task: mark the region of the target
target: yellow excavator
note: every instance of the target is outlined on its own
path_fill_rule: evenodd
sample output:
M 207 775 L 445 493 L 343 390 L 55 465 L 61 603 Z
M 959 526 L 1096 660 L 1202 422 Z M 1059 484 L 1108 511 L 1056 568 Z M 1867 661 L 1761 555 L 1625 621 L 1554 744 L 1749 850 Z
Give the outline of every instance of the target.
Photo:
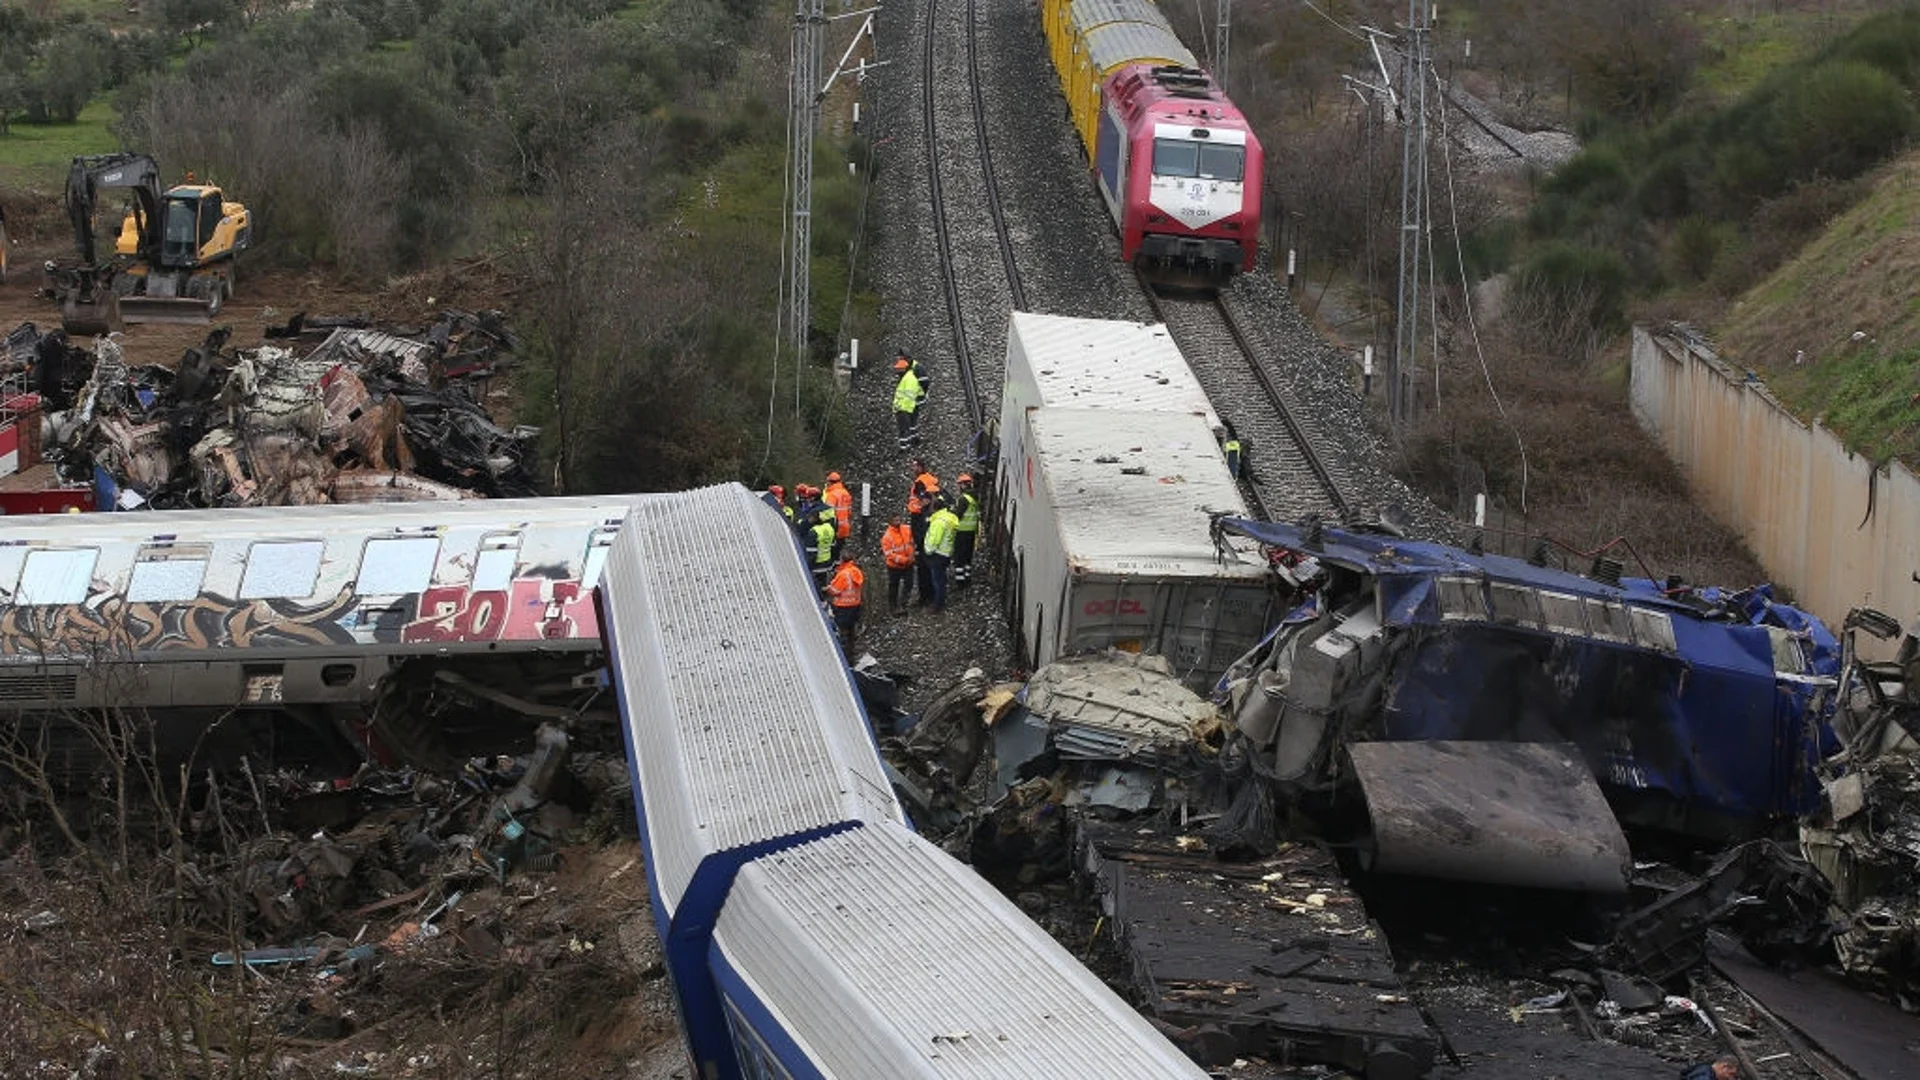
M 147 154 L 118 153 L 74 158 L 65 198 L 80 258 L 77 265 L 47 264 L 48 293 L 61 304 L 62 326 L 71 334 L 99 334 L 119 329 L 122 323 L 209 323 L 232 295 L 236 257 L 252 240 L 250 212 L 242 203 L 228 201 L 219 187 L 189 182 L 162 191 L 158 164 Z M 134 200 L 119 232 L 113 259 L 97 260 L 94 217 L 100 190 L 129 189 Z

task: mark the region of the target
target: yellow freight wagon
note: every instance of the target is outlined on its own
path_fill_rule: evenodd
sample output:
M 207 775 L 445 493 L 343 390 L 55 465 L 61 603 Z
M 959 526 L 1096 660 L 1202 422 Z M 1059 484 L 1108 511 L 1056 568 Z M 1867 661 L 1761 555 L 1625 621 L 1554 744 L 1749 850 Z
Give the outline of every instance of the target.
M 1197 60 L 1178 38 L 1165 17 L 1151 0 L 1041 0 L 1041 14 L 1051 60 L 1059 77 L 1073 123 L 1092 162 L 1094 158 L 1102 83 L 1114 70 L 1136 62 L 1197 68 Z

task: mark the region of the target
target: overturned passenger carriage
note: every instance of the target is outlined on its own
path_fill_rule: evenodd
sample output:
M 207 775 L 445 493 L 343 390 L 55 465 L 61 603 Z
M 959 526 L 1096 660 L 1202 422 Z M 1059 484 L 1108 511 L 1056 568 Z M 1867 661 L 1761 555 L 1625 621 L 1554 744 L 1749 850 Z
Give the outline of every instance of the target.
M 620 496 L 8 517 L 0 537 L 0 720 L 31 722 L 102 709 L 138 709 L 153 717 L 162 753 L 187 753 L 212 720 L 221 719 L 220 736 L 209 750 L 327 758 L 360 754 L 438 764 L 473 743 L 524 743 L 525 719 L 569 716 L 595 697 L 601 649 L 590 596 L 615 537 L 631 508 L 650 496 Z M 511 721 L 512 734 L 491 730 Z
M 1835 638 L 1816 618 L 1773 599 L 1766 586 L 1735 593 L 1605 574 L 1604 581 L 1496 555 L 1330 528 L 1237 520 L 1222 523 L 1222 531 L 1261 542 L 1294 604 L 1277 629 L 1224 678 L 1237 727 L 1265 758 L 1283 788 L 1302 797 L 1363 793 L 1372 822 L 1371 855 L 1381 869 L 1516 883 L 1603 889 L 1624 887 L 1627 855 L 1618 822 L 1712 840 L 1751 835 L 1817 807 L 1822 795 L 1814 769 L 1826 747 L 1840 653 Z

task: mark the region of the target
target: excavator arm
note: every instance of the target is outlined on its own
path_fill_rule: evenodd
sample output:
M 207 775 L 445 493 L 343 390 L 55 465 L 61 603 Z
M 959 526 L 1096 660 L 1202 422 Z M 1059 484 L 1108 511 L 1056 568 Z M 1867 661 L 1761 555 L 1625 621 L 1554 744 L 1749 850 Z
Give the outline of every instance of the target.
M 66 207 L 74 230 L 77 250 L 83 263 L 91 267 L 97 263 L 95 225 L 98 192 L 103 189 L 122 188 L 132 191 L 135 199 L 134 212 L 140 238 L 141 257 L 153 262 L 158 262 L 162 192 L 159 167 L 152 157 L 143 154 L 117 153 L 76 158 L 71 165 L 66 192 Z

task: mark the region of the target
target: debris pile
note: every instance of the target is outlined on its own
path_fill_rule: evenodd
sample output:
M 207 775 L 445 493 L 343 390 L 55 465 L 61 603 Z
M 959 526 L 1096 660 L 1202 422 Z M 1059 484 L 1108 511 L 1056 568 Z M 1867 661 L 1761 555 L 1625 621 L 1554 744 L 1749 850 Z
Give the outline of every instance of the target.
M 62 482 L 97 485 L 117 508 L 237 507 L 524 496 L 534 494 L 534 428 L 497 426 L 485 409 L 489 377 L 512 360 L 517 343 L 497 314 L 447 310 L 428 328 L 374 329 L 363 319 L 295 319 L 268 333 L 269 343 L 250 349 L 229 349 L 229 329 L 218 328 L 171 367 L 127 364 L 117 334 L 96 338 L 84 349 L 59 331 L 43 334 L 27 323 L 6 338 L 4 363 L 22 391 L 36 393 L 48 435 L 40 451 Z
M 168 1051 L 166 1031 L 213 1048 L 217 1062 L 246 1044 L 275 1059 L 275 1075 L 419 1075 L 509 1073 L 534 1041 L 569 1039 L 590 1022 L 626 1030 L 630 1040 L 607 1048 L 618 1067 L 637 1047 L 672 1037 L 671 1016 L 639 995 L 641 985 L 665 976 L 646 912 L 646 880 L 633 834 L 627 773 L 620 755 L 573 751 L 562 729 L 542 728 L 529 755 L 474 758 L 448 774 L 368 766 L 349 779 L 329 780 L 283 768 L 212 783 L 193 794 L 175 848 L 162 858 L 157 893 L 125 910 L 102 909 L 92 884 L 68 880 L 61 859 L 42 857 L 1 819 L 0 896 L 17 915 L 0 924 L 0 954 L 9 970 L 35 972 L 36 993 L 85 1022 L 17 1029 L 15 1043 L 0 1050 L 0 1072 L 16 1076 L 14 1054 L 33 1053 L 37 1040 L 94 1038 L 98 1046 L 63 1049 L 131 1060 Z M 135 976 L 142 907 L 193 912 L 187 928 Z M 119 979 L 176 980 L 172 993 L 112 994 L 93 1016 L 86 981 L 108 963 Z M 199 1001 L 209 985 L 238 978 L 246 988 L 186 1015 L 162 1014 L 172 999 Z M 150 881 L 134 873 L 119 887 L 145 890 Z
M 1849 691 L 1834 725 L 1842 748 L 1823 765 L 1825 812 L 1801 824 L 1801 850 L 1832 885 L 1837 929 L 1833 942 L 1841 967 L 1856 980 L 1892 996 L 1908 1008 L 1920 1008 L 1920 681 L 1920 623 L 1905 635 L 1892 662 L 1870 663 L 1857 656 L 1854 635 L 1863 630 L 1885 640 L 1901 633 L 1898 621 L 1880 612 L 1860 608 L 1846 619 Z

